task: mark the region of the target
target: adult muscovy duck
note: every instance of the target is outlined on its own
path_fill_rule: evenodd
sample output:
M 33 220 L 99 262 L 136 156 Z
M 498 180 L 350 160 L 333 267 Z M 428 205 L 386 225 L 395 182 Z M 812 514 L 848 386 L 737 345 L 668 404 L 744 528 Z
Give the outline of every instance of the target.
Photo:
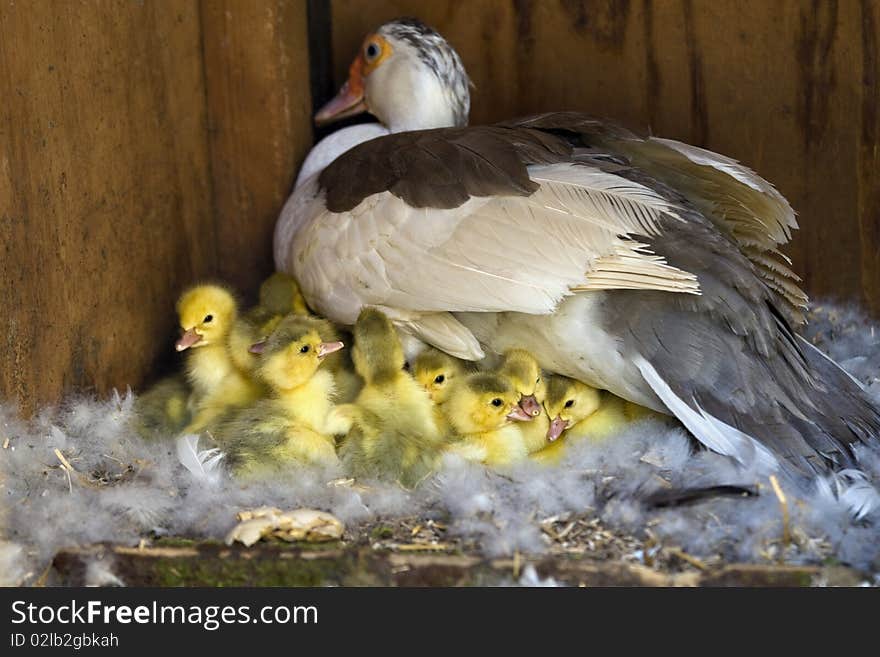
M 363 305 L 380 307 L 404 331 L 455 356 L 472 359 L 513 347 L 529 348 L 545 369 L 570 376 L 645 406 L 674 414 L 705 446 L 745 463 L 755 463 L 799 476 L 843 470 L 855 478 L 860 449 L 879 446 L 880 415 L 855 380 L 796 334 L 808 302 L 779 248 L 798 225 L 789 203 L 768 182 L 730 158 L 676 141 L 643 137 L 576 112 L 557 112 L 486 126 L 465 127 L 469 105 L 468 79 L 458 55 L 439 34 L 414 19 L 386 23 L 365 40 L 341 92 L 315 117 L 322 122 L 367 109 L 392 133 L 332 152 L 332 164 L 302 181 L 285 206 L 276 229 L 275 265 L 297 277 L 311 306 L 335 321 L 351 325 Z M 852 504 L 863 514 L 874 503 L 866 498 Z

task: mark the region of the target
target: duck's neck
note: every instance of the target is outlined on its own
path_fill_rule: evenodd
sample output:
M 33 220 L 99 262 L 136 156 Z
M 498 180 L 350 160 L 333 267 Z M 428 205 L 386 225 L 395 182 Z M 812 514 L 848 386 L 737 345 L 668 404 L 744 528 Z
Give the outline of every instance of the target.
M 549 427 L 549 419 L 544 413 L 527 422 L 522 422 L 517 425 L 522 434 L 524 442 L 529 453 L 537 451 L 547 446 L 547 434 Z
M 370 109 L 392 133 L 407 131 L 451 127 L 466 124 L 467 108 L 456 110 L 456 95 L 436 75 L 416 68 L 400 74 L 394 85 L 390 85 L 383 96 L 370 99 Z
M 283 408 L 286 414 L 299 422 L 306 424 L 316 430 L 321 430 L 332 407 L 332 400 L 335 393 L 335 384 L 332 374 L 325 370 L 318 370 L 307 382 L 294 388 L 274 391 L 278 402 Z
M 193 349 L 187 360 L 187 368 L 190 380 L 196 393 L 201 394 L 216 387 L 227 377 L 232 374 L 234 369 L 227 350 L 224 343 L 211 344 Z

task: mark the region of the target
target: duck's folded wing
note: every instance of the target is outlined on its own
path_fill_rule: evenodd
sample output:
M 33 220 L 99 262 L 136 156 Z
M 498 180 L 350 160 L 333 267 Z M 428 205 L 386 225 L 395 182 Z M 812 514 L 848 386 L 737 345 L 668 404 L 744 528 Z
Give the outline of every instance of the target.
M 514 311 L 537 314 L 550 313 L 564 296 L 580 290 L 622 288 L 698 293 L 699 287 L 694 275 L 670 266 L 641 240 L 659 232 L 664 222 L 680 221 L 673 206 L 647 187 L 586 165 L 557 164 L 529 167 L 529 178 L 538 188 L 529 195 L 498 195 L 470 198 L 458 207 L 447 209 L 414 207 L 391 192 L 375 193 L 347 212 L 322 211 L 295 240 L 292 264 L 304 288 L 314 296 L 320 310 L 346 322 L 350 318 L 337 316 L 342 307 L 352 316 L 361 305 L 375 305 L 397 310 L 400 314 L 457 311 Z M 302 253 L 308 260 L 297 260 Z
M 767 181 L 740 163 L 719 154 L 673 140 L 652 137 L 648 139 L 622 142 L 634 165 L 644 169 L 660 180 L 672 185 L 706 216 L 715 220 L 716 226 L 733 238 L 753 264 L 764 282 L 779 295 L 787 318 L 794 325 L 802 324 L 809 299 L 799 286 L 800 278 L 790 268 L 791 261 L 778 249 L 790 240 L 792 232 L 798 228 L 795 213 L 785 198 Z
M 675 205 L 646 186 L 594 165 L 573 161 L 568 143 L 535 130 L 474 129 L 403 133 L 366 143 L 342 156 L 321 175 L 310 218 L 297 235 L 286 266 L 293 269 L 319 309 L 340 321 L 349 321 L 362 304 L 375 305 L 396 310 L 400 315 L 454 311 L 514 311 L 537 314 L 551 312 L 564 296 L 580 290 L 620 288 L 699 293 L 699 286 L 693 274 L 670 266 L 644 243 L 668 222 L 683 222 Z
M 563 132 L 576 135 L 582 146 L 601 149 L 649 175 L 655 180 L 672 188 L 682 195 L 723 233 L 732 239 L 755 266 L 763 281 L 778 295 L 780 309 L 791 324 L 798 325 L 804 321 L 803 313 L 807 306 L 807 297 L 799 286 L 800 278 L 790 269 L 791 261 L 778 249 L 790 240 L 792 232 L 798 228 L 795 213 L 788 202 L 773 185 L 753 171 L 735 160 L 715 152 L 673 140 L 653 137 L 643 138 L 611 124 L 574 112 L 558 112 L 529 117 L 509 122 L 505 125 Z

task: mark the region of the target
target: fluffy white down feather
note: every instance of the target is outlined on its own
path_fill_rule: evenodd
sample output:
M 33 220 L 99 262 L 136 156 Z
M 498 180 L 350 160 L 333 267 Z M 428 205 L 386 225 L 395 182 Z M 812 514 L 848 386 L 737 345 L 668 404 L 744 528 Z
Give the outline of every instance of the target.
M 22 547 L 0 555 L 21 574 L 42 572 L 51 556 L 61 547 L 103 541 L 134 545 L 143 537 L 170 535 L 222 538 L 236 522 L 235 513 L 244 508 L 268 505 L 284 508 L 310 507 L 332 512 L 351 527 L 371 518 L 419 514 L 427 518 L 444 518 L 451 534 L 476 540 L 487 555 L 545 551 L 548 546 L 539 521 L 552 515 L 575 513 L 599 518 L 608 526 L 641 535 L 647 527 L 665 544 L 676 545 L 697 556 L 720 554 L 727 560 L 764 561 L 778 551 L 782 527 L 778 499 L 770 492 L 764 474 L 719 455 L 695 449 L 683 431 L 653 420 L 636 424 L 619 432 L 601 445 L 582 443 L 570 451 L 557 467 L 528 464 L 502 475 L 450 458 L 439 473 L 413 494 L 379 482 L 366 491 L 326 484 L 341 472 L 295 471 L 244 485 L 224 476 L 215 486 L 204 485 L 179 463 L 173 439 L 144 442 L 132 429 L 132 398 L 123 396 L 103 401 L 78 398 L 56 409 L 45 408 L 30 421 L 23 420 L 8 406 L 0 406 L 0 432 L 9 439 L 9 448 L 0 450 L 0 477 L 8 517 L 4 537 Z M 799 500 L 793 489 L 782 481 L 789 503 L 793 540 L 784 556 L 789 563 L 818 562 L 828 557 L 868 570 L 880 571 L 880 514 L 875 510 L 854 525 L 848 506 L 859 501 L 836 494 L 834 481 Z M 856 331 L 835 333 L 824 345 L 880 398 L 880 329 L 866 320 Z M 661 476 L 674 486 L 707 486 L 720 483 L 760 484 L 763 492 L 758 498 L 721 498 L 686 507 L 649 510 L 637 498 L 660 487 Z M 880 455 L 866 451 L 859 460 L 866 478 L 849 496 L 864 499 L 865 482 L 875 489 L 880 478 Z M 106 481 L 105 485 L 85 486 L 74 476 L 71 489 L 53 451 L 57 447 L 81 475 Z

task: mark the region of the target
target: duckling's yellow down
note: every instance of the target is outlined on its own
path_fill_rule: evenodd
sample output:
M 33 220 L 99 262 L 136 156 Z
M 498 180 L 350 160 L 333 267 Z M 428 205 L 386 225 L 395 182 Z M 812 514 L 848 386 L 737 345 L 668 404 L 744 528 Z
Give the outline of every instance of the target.
M 532 456 L 538 460 L 547 463 L 557 463 L 569 445 L 584 438 L 598 443 L 617 432 L 632 421 L 627 414 L 627 406 L 628 402 L 605 391 L 600 391 L 576 380 L 556 375 L 548 377 L 545 407 L 551 422 L 551 429 L 548 435 L 549 443 L 547 447 Z
M 531 353 L 523 349 L 511 349 L 504 353 L 498 370 L 498 374 L 509 379 L 519 396 L 519 403 L 524 412 L 534 418 L 529 422 L 522 423 L 517 426 L 523 436 L 528 453 L 536 452 L 548 446 L 547 433 L 550 421 L 543 407 L 546 394 L 546 384 L 537 360 Z
M 411 367 L 413 377 L 428 393 L 433 404 L 435 421 L 441 434 L 448 437 L 451 432 L 451 428 L 447 421 L 443 410 L 443 406 L 449 398 L 450 391 L 459 377 L 465 375 L 467 366 L 465 362 L 436 349 L 431 347 L 427 347 L 418 354 Z
M 453 388 L 444 409 L 448 421 L 458 441 L 448 447 L 449 451 L 470 460 L 494 467 L 510 465 L 526 458 L 528 452 L 519 423 L 514 425 L 513 416 L 526 417 L 519 406 L 519 395 L 508 378 L 488 373 L 475 373 L 462 378 Z
M 190 407 L 193 417 L 183 432 L 190 433 L 201 431 L 214 419 L 230 408 L 246 406 L 262 396 L 263 389 L 235 366 L 227 344 L 230 331 L 237 318 L 237 304 L 232 294 L 225 288 L 215 285 L 200 285 L 186 291 L 180 298 L 177 305 L 179 319 L 183 334 L 177 343 L 178 351 L 189 350 L 185 371 L 192 388 Z
M 176 375 L 162 379 L 138 396 L 135 403 L 135 408 L 137 419 L 137 431 L 143 438 L 165 438 L 176 436 L 190 421 L 190 414 L 188 404 L 191 393 L 190 387 L 183 376 Z
M 395 481 L 406 487 L 415 486 L 434 469 L 442 438 L 435 421 L 431 399 L 428 394 L 404 369 L 404 355 L 397 333 L 388 318 L 378 310 L 368 308 L 362 311 L 355 325 L 352 357 L 356 371 L 365 382 L 354 403 L 341 408 L 353 424 L 341 448 L 342 460 L 355 476 L 380 478 Z
M 306 317 L 291 315 L 282 320 L 262 346 L 257 372 L 270 390 L 271 398 L 260 401 L 253 407 L 227 416 L 212 432 L 219 445 L 227 454 L 228 461 L 238 474 L 255 474 L 293 463 L 297 465 L 334 465 L 337 461 L 333 434 L 342 431 L 335 423 L 332 413 L 335 388 L 332 374 L 321 366 L 325 356 L 341 348 L 342 343 L 325 343 L 318 332 L 319 321 Z
M 308 311 L 296 280 L 287 274 L 275 272 L 261 284 L 259 295 L 259 303 L 237 318 L 232 327 L 228 340 L 231 356 L 236 366 L 245 373 L 252 374 L 257 364 L 257 358 L 250 350 L 251 345 L 265 339 L 276 327 L 283 317 L 289 314 L 307 315 Z

